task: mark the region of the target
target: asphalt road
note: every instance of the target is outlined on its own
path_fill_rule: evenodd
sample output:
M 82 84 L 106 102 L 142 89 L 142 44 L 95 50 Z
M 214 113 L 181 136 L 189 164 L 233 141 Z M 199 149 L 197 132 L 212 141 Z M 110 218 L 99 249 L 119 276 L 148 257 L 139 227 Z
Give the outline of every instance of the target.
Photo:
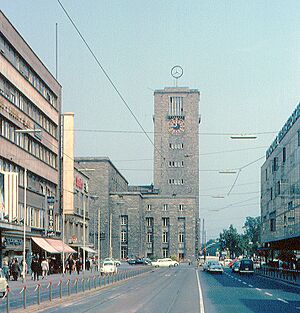
M 72 298 L 64 298 L 62 302 L 52 301 L 53 307 L 42 309 L 42 304 L 39 312 L 50 313 L 58 312 L 71 313 L 103 313 L 204 313 L 265 313 L 300 313 L 300 288 L 288 285 L 255 275 L 251 276 L 234 274 L 228 268 L 223 275 L 211 274 L 197 270 L 192 266 L 182 264 L 176 268 L 155 269 L 130 279 L 119 282 L 92 293 L 80 293 Z
M 115 285 L 89 296 L 85 295 L 79 299 L 74 301 L 64 303 L 51 309 L 41 310 L 40 312 L 51 313 L 55 312 L 74 313 L 84 313 L 91 312 L 96 313 L 100 312 L 111 313 L 199 313 L 199 295 L 196 272 L 192 266 L 180 265 L 180 267 L 160 269 L 156 269 L 144 275 L 138 276 L 128 281 Z
M 300 313 L 300 288 L 283 284 L 257 275 L 241 275 L 232 273 L 228 268 L 223 275 L 217 274 L 210 274 L 206 272 L 199 271 L 199 275 L 201 283 L 205 309 L 205 313 L 231 313 L 235 312 L 242 313 L 254 313 L 252 312 L 262 313 L 266 312 L 271 313 Z

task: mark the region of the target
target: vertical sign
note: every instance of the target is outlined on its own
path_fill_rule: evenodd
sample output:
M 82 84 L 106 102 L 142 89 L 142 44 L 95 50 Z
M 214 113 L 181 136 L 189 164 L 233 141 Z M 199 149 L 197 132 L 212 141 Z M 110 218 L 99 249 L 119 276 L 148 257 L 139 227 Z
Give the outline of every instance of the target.
M 54 203 L 55 201 L 53 196 L 49 196 L 47 197 L 48 207 L 48 236 L 53 235 L 54 235 Z
M 4 201 L 4 174 L 0 173 L 0 212 L 4 212 L 5 208 L 4 207 L 5 202 Z

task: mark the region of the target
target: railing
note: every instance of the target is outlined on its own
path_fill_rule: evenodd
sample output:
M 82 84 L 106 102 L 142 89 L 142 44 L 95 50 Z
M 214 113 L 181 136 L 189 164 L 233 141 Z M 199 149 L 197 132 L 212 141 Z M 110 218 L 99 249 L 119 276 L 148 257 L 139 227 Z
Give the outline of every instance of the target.
M 280 280 L 297 285 L 300 285 L 300 271 L 297 270 L 281 269 L 270 267 L 261 267 L 263 268 L 258 268 L 255 270 L 256 274 L 276 279 Z
M 52 301 L 55 299 L 60 299 L 81 292 L 83 293 L 87 291 L 101 289 L 107 286 L 115 284 L 115 283 L 129 279 L 152 270 L 153 269 L 148 267 L 146 268 L 141 268 L 133 270 L 125 270 L 114 275 L 109 275 L 105 276 L 97 275 L 86 277 L 62 278 L 58 281 L 54 282 L 50 280 L 51 276 L 49 278 L 49 282 L 47 286 L 43 286 L 39 283 L 28 287 L 24 284 L 20 290 L 8 288 L 4 296 L 0 298 L 0 312 L 4 312 L 8 313 L 13 311 L 15 309 L 26 308 L 31 305 L 41 305 L 41 303 L 48 301 Z

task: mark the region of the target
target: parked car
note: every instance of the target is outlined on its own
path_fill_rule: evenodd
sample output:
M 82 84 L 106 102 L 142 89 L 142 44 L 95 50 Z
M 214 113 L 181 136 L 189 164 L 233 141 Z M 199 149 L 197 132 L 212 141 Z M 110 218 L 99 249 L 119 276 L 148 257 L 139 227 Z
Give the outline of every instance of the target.
M 254 269 L 253 262 L 251 259 L 243 259 L 240 261 L 239 272 L 240 274 L 244 274 L 247 273 L 252 274 L 254 273 Z
M 104 261 L 102 266 L 100 270 L 102 276 L 103 275 L 112 275 L 117 274 L 117 267 L 114 261 Z
M 6 292 L 8 287 L 8 283 L 4 275 L 2 270 L 0 270 L 0 294 L 1 292 L 3 297 L 4 296 Z
M 175 267 L 179 265 L 180 264 L 176 261 L 171 260 L 173 259 L 167 258 L 162 258 L 164 259 L 159 259 L 156 261 L 152 261 L 151 264 L 152 266 L 157 267 Z
M 232 266 L 231 265 L 232 272 L 239 272 L 240 263 L 241 262 L 238 261 L 234 262 Z

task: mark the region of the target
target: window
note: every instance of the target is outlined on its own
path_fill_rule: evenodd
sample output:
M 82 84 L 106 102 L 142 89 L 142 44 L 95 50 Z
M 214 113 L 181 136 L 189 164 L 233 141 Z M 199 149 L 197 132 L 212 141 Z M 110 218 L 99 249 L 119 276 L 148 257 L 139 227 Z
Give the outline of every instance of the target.
M 167 218 L 163 217 L 162 220 L 162 226 L 164 227 L 168 227 L 169 225 L 169 218 Z
M 280 187 L 280 181 L 278 181 L 277 184 L 277 195 L 280 195 L 280 190 L 281 192 Z
M 270 231 L 272 232 L 276 231 L 276 219 L 275 218 L 271 218 L 270 221 Z
M 298 130 L 298 146 L 300 146 L 300 130 Z
M 121 249 L 121 258 L 124 259 L 128 256 L 127 253 L 127 247 L 125 246 L 126 247 L 122 246 Z
M 170 97 L 169 106 L 169 116 L 183 116 L 183 97 Z
M 168 210 L 168 204 L 164 204 L 163 206 L 163 210 L 166 211 Z
M 126 226 L 127 225 L 128 217 L 127 215 L 122 215 L 121 218 L 121 226 Z
M 277 171 L 278 169 L 278 157 L 274 157 L 273 161 L 273 165 L 272 168 L 273 172 Z
M 151 211 L 152 207 L 152 205 L 148 204 L 147 207 L 147 211 Z
M 271 186 L 270 191 L 270 199 L 273 200 L 273 188 Z
M 162 243 L 168 243 L 168 232 L 164 231 L 163 230 L 162 237 Z
M 265 179 L 267 182 L 268 178 L 268 169 L 266 167 L 265 172 Z
M 127 231 L 123 230 L 121 232 L 121 242 L 123 243 L 127 242 L 126 237 L 126 232 Z
M 179 232 L 178 237 L 178 242 L 180 243 L 184 243 L 184 233 L 183 232 Z
M 167 248 L 163 248 L 162 251 L 162 256 L 163 258 L 167 258 L 168 256 L 168 249 Z
M 286 147 L 283 147 L 283 152 L 282 150 L 283 156 L 283 163 L 286 162 Z
M 183 211 L 184 209 L 184 205 L 183 204 L 179 204 L 179 211 Z
M 153 218 L 151 217 L 146 217 L 146 223 L 147 227 L 152 227 L 153 225 Z
M 153 241 L 153 237 L 152 233 L 147 233 L 146 238 L 146 242 L 148 243 L 152 243 Z

